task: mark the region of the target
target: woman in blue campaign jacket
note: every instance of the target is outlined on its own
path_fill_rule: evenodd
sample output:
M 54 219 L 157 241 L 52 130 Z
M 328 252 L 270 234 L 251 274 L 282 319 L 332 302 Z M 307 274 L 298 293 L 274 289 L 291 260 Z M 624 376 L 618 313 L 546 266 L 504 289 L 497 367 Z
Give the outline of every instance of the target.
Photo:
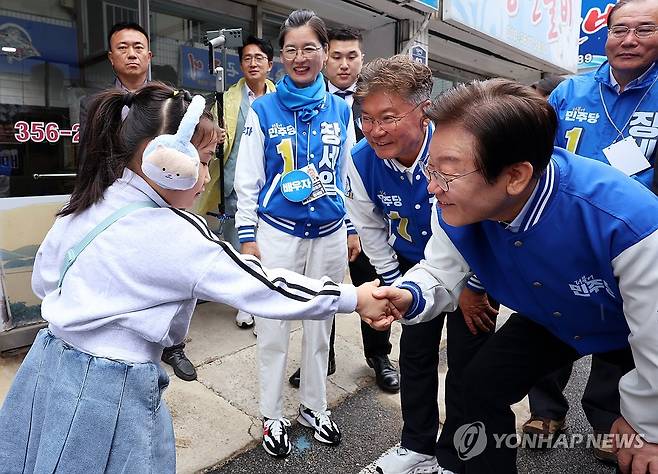
M 277 92 L 255 100 L 246 120 L 235 175 L 235 187 L 238 197 L 236 224 L 242 252 L 259 256 L 266 266 L 276 264 L 308 275 L 329 276 L 342 281 L 347 265 L 347 238 L 343 192 L 345 162 L 355 141 L 350 109 L 343 100 L 327 92 L 321 70 L 326 60 L 328 40 L 324 22 L 311 11 L 301 10 L 292 13 L 282 26 L 279 39 L 286 75 L 277 85 Z M 289 322 L 257 318 L 258 358 L 260 377 L 260 408 L 263 419 L 263 447 L 271 456 L 282 457 L 290 454 L 291 446 L 287 433 L 290 422 L 282 416 L 282 394 L 289 339 Z M 303 321 L 299 422 L 314 429 L 315 439 L 334 446 L 340 442 L 340 432 L 327 411 L 326 382 L 331 321 L 316 321 L 311 324 Z

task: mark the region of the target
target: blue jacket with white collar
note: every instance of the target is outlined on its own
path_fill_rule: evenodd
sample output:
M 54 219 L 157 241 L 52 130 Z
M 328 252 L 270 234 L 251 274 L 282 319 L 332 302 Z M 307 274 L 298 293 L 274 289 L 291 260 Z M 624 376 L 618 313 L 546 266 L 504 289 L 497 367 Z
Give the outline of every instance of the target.
M 413 182 L 389 160 L 379 158 L 364 138 L 352 149 L 352 158 L 355 169 L 371 202 L 388 223 L 388 243 L 399 255 L 412 262 L 419 262 L 423 257 L 423 252 L 431 234 L 430 221 L 432 196 L 427 189 L 427 182 L 421 171 L 421 163 L 417 164 L 413 172 Z M 434 124 L 429 124 L 427 134 L 420 155 L 419 161 L 426 160 L 434 128 Z M 395 278 L 399 275 L 396 271 Z
M 569 78 L 558 85 L 548 99 L 558 115 L 558 127 L 555 140 L 556 146 L 566 149 L 573 153 L 610 164 L 601 150 L 617 141 L 619 134 L 607 117 L 601 99 L 602 95 L 611 119 L 622 132 L 624 137 L 632 136 L 639 147 L 652 165 L 654 163 L 658 136 L 658 84 L 658 67 L 654 64 L 651 69 L 635 83 L 631 82 L 621 94 L 618 94 L 610 80 L 610 65 L 606 61 L 594 72 Z M 650 168 L 633 176 L 646 187 L 651 188 L 654 170 Z
M 236 224 L 240 243 L 255 241 L 256 229 L 259 219 L 290 235 L 310 239 L 328 235 L 342 228 L 345 216 L 343 189 L 346 170 L 345 163 L 354 141 L 353 131 L 350 125 L 350 110 L 345 101 L 327 92 L 319 113 L 306 123 L 302 122 L 294 111 L 287 108 L 280 99 L 278 93 L 268 94 L 254 101 L 246 121 L 240 148 L 236 170 L 235 185 L 239 200 Z M 326 195 L 306 204 L 289 201 L 280 190 L 281 179 L 287 172 L 304 167 L 313 163 L 326 190 Z
M 650 191 L 611 167 L 592 160 L 585 160 L 556 147 L 551 162 L 543 176 L 519 232 L 511 232 L 496 221 L 485 221 L 461 227 L 453 227 L 444 222 L 438 212 L 439 224 L 479 278 L 487 290 L 496 300 L 545 327 L 563 341 L 583 354 L 603 352 L 622 348 L 628 344 L 629 329 L 624 314 L 624 303 L 611 262 L 623 252 L 658 230 L 658 199 Z

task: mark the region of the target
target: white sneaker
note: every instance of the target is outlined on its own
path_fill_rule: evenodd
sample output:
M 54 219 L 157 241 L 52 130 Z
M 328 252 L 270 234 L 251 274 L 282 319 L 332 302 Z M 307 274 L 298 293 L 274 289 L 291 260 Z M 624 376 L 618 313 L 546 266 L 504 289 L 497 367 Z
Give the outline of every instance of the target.
M 284 457 L 289 455 L 292 449 L 288 433 L 288 429 L 291 425 L 290 421 L 285 418 L 273 419 L 264 418 L 263 423 L 263 436 L 262 445 L 265 451 L 270 455 L 274 457 Z
M 254 320 L 252 315 L 248 313 L 242 311 L 238 311 L 236 315 L 235 321 L 237 326 L 243 329 L 251 328 L 254 324 Z
M 299 411 L 299 415 L 297 419 L 301 425 L 312 428 L 314 431 L 314 438 L 323 443 L 331 445 L 338 445 L 341 440 L 341 434 L 336 424 L 331 420 L 329 416 L 331 412 L 327 410 L 322 412 L 312 410 L 300 404 Z
M 448 473 L 451 471 L 442 470 L 437 461 L 436 457 L 415 452 L 401 446 L 393 450 L 377 461 L 376 466 L 376 472 L 383 474 L 415 474 Z

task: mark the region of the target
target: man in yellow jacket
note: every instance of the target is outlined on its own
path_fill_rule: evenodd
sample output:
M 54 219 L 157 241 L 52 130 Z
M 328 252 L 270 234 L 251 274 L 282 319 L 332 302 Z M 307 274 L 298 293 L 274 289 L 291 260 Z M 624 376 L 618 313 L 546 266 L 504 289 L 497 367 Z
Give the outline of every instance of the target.
M 227 134 L 224 143 L 224 197 L 226 215 L 234 216 L 237 208 L 237 198 L 233 185 L 237 157 L 246 117 L 252 102 L 256 99 L 275 90 L 275 84 L 266 77 L 273 67 L 273 49 L 270 42 L 250 35 L 238 50 L 241 70 L 244 76 L 224 93 L 224 126 Z M 208 212 L 217 211 L 220 200 L 219 180 L 220 172 L 219 162 L 213 161 L 210 168 L 211 180 L 196 205 L 196 212 L 203 216 Z M 222 237 L 235 248 L 240 248 L 233 218 L 222 223 Z M 253 316 L 239 311 L 236 317 L 236 324 L 243 329 L 253 326 Z

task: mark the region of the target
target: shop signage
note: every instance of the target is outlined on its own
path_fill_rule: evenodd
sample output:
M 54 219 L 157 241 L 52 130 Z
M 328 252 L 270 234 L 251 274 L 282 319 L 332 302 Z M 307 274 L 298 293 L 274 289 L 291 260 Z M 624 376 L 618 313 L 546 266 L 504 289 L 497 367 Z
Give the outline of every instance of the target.
M 423 9 L 431 11 L 437 11 L 439 8 L 439 0 L 414 0 L 413 4 L 417 4 Z
M 70 78 L 77 77 L 78 63 L 77 37 L 75 28 L 47 23 L 0 15 L 0 48 L 5 48 L 5 51 L 13 51 L 0 54 L 0 72 L 5 72 L 21 74 L 30 72 L 29 67 L 35 67 L 36 62 L 46 62 L 59 68 Z
M 478 0 L 443 0 L 443 21 L 464 28 L 479 36 L 484 37 L 507 46 L 526 56 L 543 61 L 566 72 L 573 72 L 577 71 L 579 27 L 581 15 L 581 0 L 493 0 L 485 2 Z
M 58 124 L 54 122 L 33 121 L 35 122 L 18 121 L 14 125 L 15 132 L 14 137 L 20 144 L 29 141 L 39 143 L 45 141 L 52 143 L 59 141 L 61 137 L 66 137 L 71 139 L 72 143 L 79 143 L 79 123 L 74 123 L 70 129 L 60 129 Z
M 599 66 L 606 60 L 605 51 L 605 44 L 607 37 L 607 19 L 610 11 L 616 2 L 615 0 L 582 0 L 582 19 L 580 31 L 578 63 L 579 70 L 584 69 L 591 69 Z
M 426 47 L 420 44 L 416 44 L 410 48 L 409 53 L 410 57 L 415 61 L 425 65 L 429 64 L 428 63 L 428 52 Z
M 196 48 L 188 46 L 180 46 L 180 69 L 181 85 L 186 88 L 198 90 L 214 91 L 216 81 L 215 77 L 209 73 L 208 62 L 208 50 L 203 48 Z M 237 54 L 232 52 L 227 52 L 226 79 L 226 85 L 227 87 L 235 83 L 243 76 L 239 66 L 239 59 Z M 278 80 L 283 73 L 283 68 L 282 64 L 278 62 L 274 62 L 273 68 L 270 74 L 270 78 Z M 216 51 L 215 56 L 215 67 L 220 66 L 222 61 L 222 54 Z

